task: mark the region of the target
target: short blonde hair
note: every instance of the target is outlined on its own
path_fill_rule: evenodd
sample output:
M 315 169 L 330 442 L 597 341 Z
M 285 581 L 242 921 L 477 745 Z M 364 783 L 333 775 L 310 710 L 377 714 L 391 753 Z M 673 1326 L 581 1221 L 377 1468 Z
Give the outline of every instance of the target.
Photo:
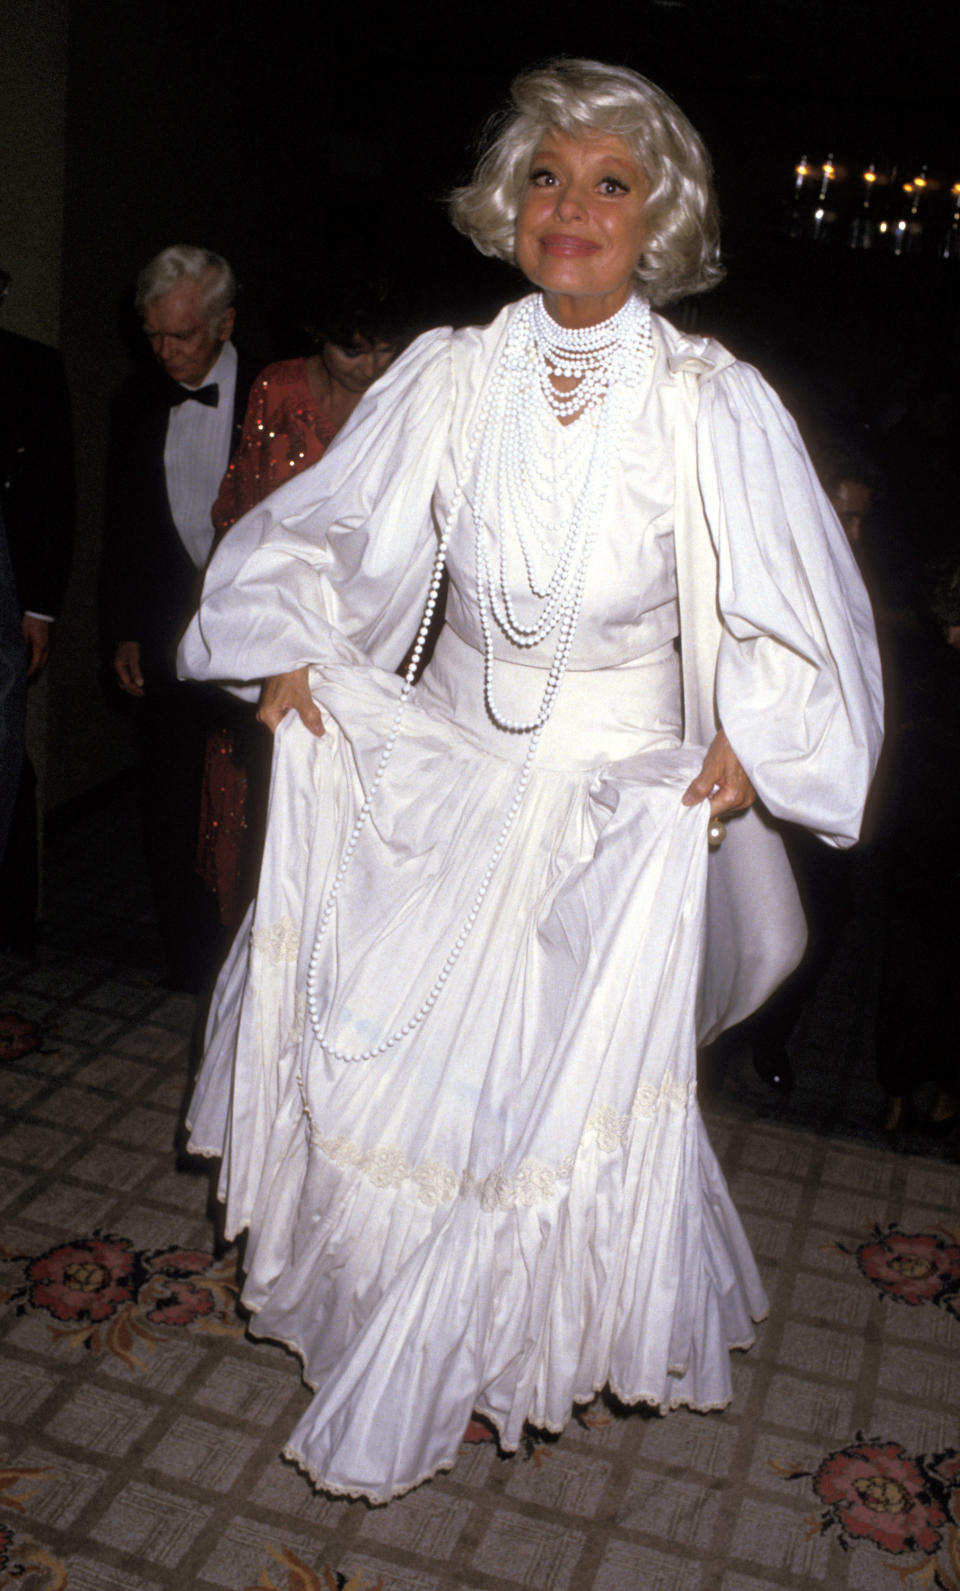
M 719 226 L 710 159 L 697 132 L 672 100 L 655 85 L 631 69 L 582 59 L 558 58 L 520 74 L 511 85 L 509 108 L 488 124 L 486 144 L 471 181 L 450 195 L 452 223 L 484 253 L 515 264 L 516 221 L 532 159 L 545 133 L 552 129 L 571 136 L 614 135 L 623 140 L 651 183 L 643 217 L 649 230 L 635 275 L 639 289 L 657 306 L 714 287 L 725 274 L 719 262 Z

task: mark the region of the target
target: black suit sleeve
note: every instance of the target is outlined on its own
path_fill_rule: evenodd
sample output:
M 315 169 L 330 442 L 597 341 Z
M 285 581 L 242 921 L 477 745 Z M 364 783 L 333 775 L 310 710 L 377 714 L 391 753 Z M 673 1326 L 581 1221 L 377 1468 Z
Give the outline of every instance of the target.
M 0 485 L 10 553 L 21 609 L 57 617 L 61 608 L 71 562 L 76 510 L 71 411 L 63 360 L 57 350 L 7 332 L 0 334 Z
M 23 751 L 26 698 L 26 661 L 19 606 L 2 518 L 0 518 L 0 860 L 4 853 L 11 815 L 18 788 Z
M 157 607 L 177 606 L 176 596 L 167 589 L 172 583 L 176 590 L 190 578 L 187 558 L 176 536 L 167 500 L 163 458 L 167 411 L 156 394 L 156 383 L 138 374 L 128 379 L 112 405 L 105 483 L 103 595 L 107 641 L 146 640 L 152 635 Z

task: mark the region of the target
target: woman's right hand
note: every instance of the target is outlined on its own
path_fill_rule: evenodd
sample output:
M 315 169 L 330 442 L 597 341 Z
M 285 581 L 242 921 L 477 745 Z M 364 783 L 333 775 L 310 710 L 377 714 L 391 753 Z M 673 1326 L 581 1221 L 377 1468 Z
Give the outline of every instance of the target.
M 325 733 L 321 712 L 310 694 L 308 682 L 308 665 L 296 670 L 268 678 L 263 685 L 256 717 L 274 734 L 285 713 L 292 709 L 296 711 L 307 728 L 318 737 Z

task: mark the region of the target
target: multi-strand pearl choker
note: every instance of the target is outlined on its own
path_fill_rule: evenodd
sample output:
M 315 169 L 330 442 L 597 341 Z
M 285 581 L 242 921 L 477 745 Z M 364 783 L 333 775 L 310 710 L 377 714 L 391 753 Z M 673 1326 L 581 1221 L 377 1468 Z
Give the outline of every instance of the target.
M 636 386 L 642 380 L 652 357 L 652 337 L 649 304 L 644 300 L 632 296 L 611 319 L 585 328 L 566 328 L 552 319 L 540 295 L 527 299 L 518 313 L 525 334 L 531 337 L 538 357 L 533 365 L 545 400 L 558 418 L 571 420 L 599 406 L 613 385 Z M 556 388 L 553 377 L 572 379 L 578 384 L 567 393 Z
M 654 354 L 648 303 L 633 297 L 609 320 L 584 329 L 568 329 L 551 320 L 538 294 L 523 300 L 516 310 L 501 355 L 490 373 L 439 541 L 424 614 L 407 669 L 392 725 L 321 913 L 307 977 L 307 1010 L 317 1043 L 331 1058 L 355 1063 L 382 1055 L 416 1030 L 429 1014 L 461 953 L 478 914 L 526 791 L 541 733 L 552 712 L 567 665 L 581 609 L 589 560 L 628 409 L 625 389 L 637 388 L 648 372 Z M 436 607 L 449 542 L 464 501 L 464 486 L 477 459 L 477 483 L 473 508 L 479 619 L 484 645 L 484 694 L 489 718 L 504 731 L 530 735 L 511 800 L 468 913 L 427 995 L 407 1022 L 376 1045 L 357 1053 L 337 1049 L 325 1031 L 317 988 L 322 947 L 346 873 L 394 747 Z M 515 648 L 527 651 L 558 631 L 539 711 L 530 722 L 510 720 L 495 704 L 492 692 L 495 629 Z M 571 438 L 558 474 L 544 468 L 537 428 L 545 401 L 554 425 L 559 421 Z M 539 614 L 526 624 L 517 618 L 513 587 L 511 543 L 515 542 L 531 599 L 541 604 Z M 566 528 L 557 516 L 557 495 L 576 500 Z M 557 388 L 555 379 L 575 382 L 569 392 Z M 536 538 L 542 558 L 532 549 L 527 531 Z M 538 569 L 545 559 L 554 563 L 549 572 Z

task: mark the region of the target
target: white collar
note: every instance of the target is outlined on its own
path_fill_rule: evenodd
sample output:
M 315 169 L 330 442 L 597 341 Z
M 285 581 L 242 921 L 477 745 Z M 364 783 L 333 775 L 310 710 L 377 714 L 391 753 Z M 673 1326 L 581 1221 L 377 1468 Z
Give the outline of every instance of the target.
M 215 383 L 226 385 L 235 374 L 237 365 L 237 352 L 234 344 L 229 339 L 222 344 L 220 353 L 208 372 L 200 382 L 192 386 L 185 383 L 177 383 L 188 392 L 194 392 L 205 386 Z

